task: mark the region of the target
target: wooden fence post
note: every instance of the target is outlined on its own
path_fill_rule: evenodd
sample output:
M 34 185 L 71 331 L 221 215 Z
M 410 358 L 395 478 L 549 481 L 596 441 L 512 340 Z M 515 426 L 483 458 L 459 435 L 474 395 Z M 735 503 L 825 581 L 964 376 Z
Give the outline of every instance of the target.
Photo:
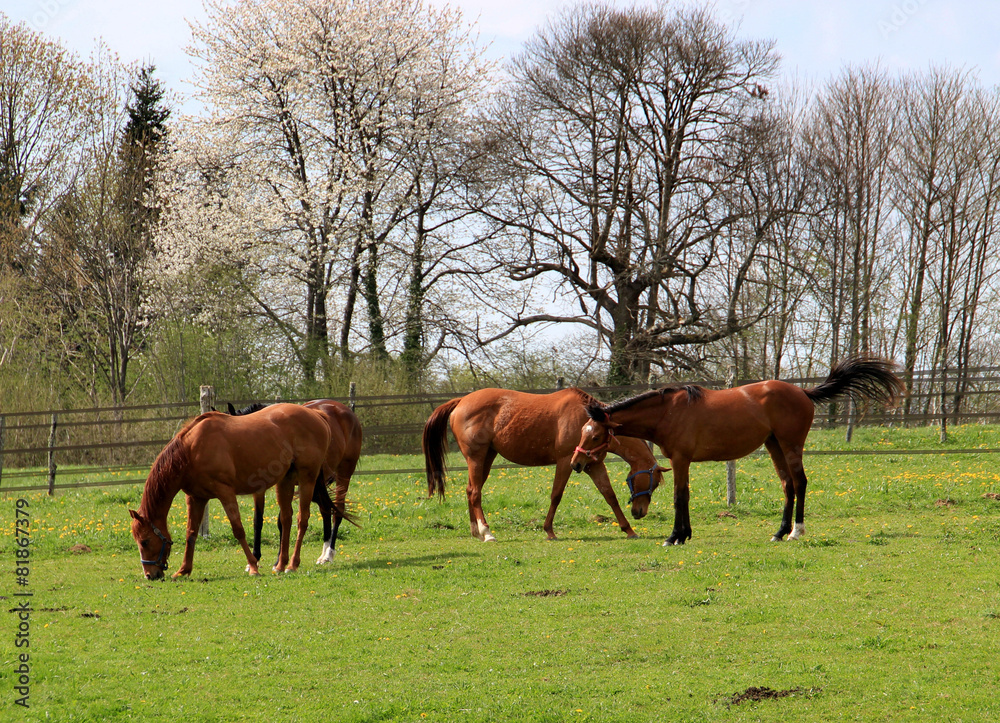
M 735 460 L 729 460 L 726 465 L 727 469 L 727 505 L 731 506 L 736 504 L 736 464 Z M 736 386 L 736 374 L 735 367 L 730 367 L 728 381 L 728 385 L 731 389 Z
M 948 374 L 949 370 L 946 363 L 942 369 L 940 408 L 940 425 L 939 440 L 940 444 L 945 444 L 948 440 L 947 403 L 948 393 L 947 389 L 948 381 Z
M 215 400 L 215 394 L 213 386 L 203 385 L 200 388 L 200 412 L 205 413 L 210 411 L 214 408 Z M 205 512 L 199 530 L 199 536 L 203 538 L 208 538 L 210 530 L 209 527 L 209 506 L 206 504 Z
M 564 387 L 565 381 L 563 376 L 558 376 L 556 379 L 556 390 L 562 390 Z
M 3 452 L 5 441 L 5 416 L 0 414 L 0 484 L 2 484 L 3 460 Z
M 54 448 L 56 440 L 57 418 L 57 414 L 53 413 L 51 419 L 51 424 L 48 445 L 48 495 L 54 496 L 56 470 L 56 466 L 54 454 Z
M 349 407 L 353 413 L 355 409 L 356 401 L 356 384 L 352 380 L 349 384 Z
M 848 399 L 848 416 L 847 427 L 845 437 L 845 441 L 849 443 L 852 440 L 855 423 L 856 413 L 856 406 L 853 398 Z

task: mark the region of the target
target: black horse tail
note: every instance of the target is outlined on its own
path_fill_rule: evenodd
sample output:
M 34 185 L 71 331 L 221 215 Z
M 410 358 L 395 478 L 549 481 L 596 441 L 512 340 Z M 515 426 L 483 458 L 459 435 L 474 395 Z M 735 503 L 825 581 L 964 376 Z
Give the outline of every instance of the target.
M 333 475 L 325 479 L 322 469 L 313 492 L 312 501 L 322 509 L 333 509 L 335 518 L 340 519 L 346 520 L 357 527 L 362 528 L 356 516 L 346 511 L 346 503 L 335 504 L 329 493 L 329 486 L 334 479 Z M 346 488 L 344 491 L 346 497 Z
M 890 404 L 903 392 L 904 386 L 896 372 L 898 368 L 894 362 L 873 356 L 857 356 L 845 359 L 837 363 L 831 370 L 827 379 L 814 388 L 804 390 L 807 396 L 816 404 L 833 400 L 841 396 L 847 396 L 857 403 L 863 401 L 873 401 Z
M 424 426 L 422 438 L 422 446 L 425 458 L 425 470 L 427 475 L 428 489 L 428 497 L 432 497 L 436 490 L 440 498 L 444 498 L 446 468 L 445 461 L 445 456 L 447 452 L 447 441 L 448 421 L 452 412 L 464 398 L 460 397 L 446 402 L 435 409 Z

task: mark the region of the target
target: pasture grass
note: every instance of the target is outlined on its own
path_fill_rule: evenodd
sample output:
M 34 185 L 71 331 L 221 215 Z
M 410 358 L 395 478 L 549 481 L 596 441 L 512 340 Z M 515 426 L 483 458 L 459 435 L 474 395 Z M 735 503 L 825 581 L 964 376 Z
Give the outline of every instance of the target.
M 126 510 L 138 504 L 142 486 L 42 494 L 13 493 L 0 499 L 3 611 L 15 608 L 14 592 L 30 591 L 30 710 L 16 706 L 16 614 L 7 612 L 0 627 L 0 718 L 7 720 L 114 721 L 499 721 L 968 721 L 1000 719 L 1000 589 L 999 457 L 988 453 L 906 454 L 913 449 L 997 449 L 997 427 L 955 427 L 951 442 L 940 447 L 934 430 L 860 429 L 848 446 L 841 431 L 814 431 L 808 449 L 899 450 L 899 455 L 806 456 L 810 480 L 804 539 L 777 545 L 768 542 L 780 518 L 781 492 L 767 456 L 756 454 L 737 463 L 738 505 L 725 504 L 725 464 L 706 463 L 692 466 L 692 540 L 682 547 L 661 547 L 674 519 L 669 490 L 658 490 L 647 518 L 633 523 L 642 538 L 627 541 L 587 476 L 572 477 L 556 518 L 557 541 L 547 542 L 543 529 L 552 469 L 495 470 L 485 488 L 484 508 L 498 542 L 483 544 L 469 536 L 462 459 L 452 453 L 446 500 L 428 500 L 421 474 L 356 476 L 348 498 L 364 527 L 343 529 L 336 561 L 321 568 L 312 564 L 321 547 L 318 519 L 314 514 L 300 572 L 250 578 L 217 501 L 210 505 L 212 536 L 199 542 L 191 579 L 151 583 L 142 578 Z M 14 585 L 14 508 L 18 497 L 28 499 L 33 520 L 29 587 Z M 412 469 L 423 465 L 417 457 L 365 457 L 364 469 Z M 170 513 L 171 532 L 180 539 L 185 514 L 181 495 Z M 268 564 L 276 553 L 271 496 L 264 551 Z M 611 465 L 616 485 L 624 492 L 624 464 Z

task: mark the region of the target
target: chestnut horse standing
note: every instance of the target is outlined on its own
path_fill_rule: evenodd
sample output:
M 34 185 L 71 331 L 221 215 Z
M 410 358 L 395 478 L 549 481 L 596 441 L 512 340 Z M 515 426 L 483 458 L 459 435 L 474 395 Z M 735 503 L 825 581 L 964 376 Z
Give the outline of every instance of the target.
M 503 389 L 483 389 L 444 403 L 432 413 L 423 430 L 423 445 L 429 497 L 436 491 L 443 497 L 447 446 L 447 431 L 449 424 L 467 464 L 469 479 L 467 489 L 471 534 L 482 541 L 495 541 L 481 507 L 482 489 L 497 455 L 522 466 L 556 465 L 549 510 L 543 527 L 549 539 L 555 539 L 553 520 L 571 472 L 570 461 L 583 424 L 587 421 L 586 405 L 598 402 L 580 389 L 569 388 L 551 394 L 539 395 Z M 620 456 L 630 464 L 629 486 L 633 491 L 633 513 L 637 519 L 644 515 L 653 491 L 662 480 L 661 470 L 644 442 L 622 436 L 606 446 L 593 450 L 585 469 L 614 512 L 620 529 L 631 538 L 637 536 L 624 516 L 611 485 L 604 462 L 605 454 L 609 451 Z M 645 489 L 635 490 L 639 476 L 645 476 Z
M 579 450 L 573 457 L 573 467 L 578 471 L 583 468 L 585 450 L 603 445 L 613 433 L 626 434 L 655 442 L 670 460 L 674 476 L 675 526 L 665 544 L 682 544 L 691 537 L 689 510 L 689 467 L 692 462 L 734 460 L 748 455 L 764 443 L 783 486 L 785 502 L 781 524 L 771 541 L 780 541 L 790 532 L 789 539 L 798 539 L 804 532 L 804 506 L 807 481 L 802 462 L 804 444 L 813 420 L 815 405 L 846 395 L 856 401 L 869 400 L 890 403 L 903 388 L 893 363 L 872 357 L 853 357 L 836 364 L 825 381 L 813 389 L 804 389 L 783 381 L 771 380 L 723 390 L 710 390 L 690 385 L 674 385 L 606 405 L 595 402 L 586 407 L 591 420 L 583 426 Z
M 187 496 L 188 518 L 184 561 L 174 577 L 191 574 L 195 542 L 208 499 L 219 499 L 230 521 L 234 535 L 244 549 L 251 574 L 258 574 L 257 561 L 247 543 L 237 501 L 237 495 L 254 494 L 276 486 L 281 518 L 284 524 L 277 570 L 296 569 L 300 561 L 301 544 L 308 525 L 309 505 L 315 483 L 323 483 L 322 470 L 330 438 L 330 428 L 321 413 L 293 404 L 276 404 L 254 415 L 233 417 L 219 412 L 201 414 L 186 424 L 157 457 L 147 478 L 138 512 L 129 509 L 132 519 L 132 533 L 139 547 L 141 563 L 147 580 L 164 577 L 172 543 L 167 524 L 167 514 L 176 495 L 183 490 Z M 292 511 L 291 504 L 296 483 L 300 492 L 297 542 L 291 560 L 288 553 Z
M 363 438 L 362 427 L 357 417 L 349 407 L 335 400 L 321 399 L 302 403 L 304 407 L 315 410 L 324 416 L 330 428 L 331 435 L 325 461 L 325 474 L 332 475 L 335 483 L 335 498 L 331 499 L 328 488 L 329 481 L 314 486 L 312 501 L 319 507 L 323 522 L 324 549 L 315 564 L 323 564 L 333 560 L 339 527 L 343 518 L 356 525 L 356 518 L 346 512 L 346 497 L 350 482 L 359 460 Z M 264 509 L 264 490 L 254 494 L 254 536 L 253 553 L 258 562 L 262 554 L 260 548 Z M 228 409 L 230 415 L 237 416 L 251 414 L 266 408 L 264 404 L 254 403 L 237 411 L 230 402 Z M 282 532 L 280 517 L 278 522 L 279 538 Z

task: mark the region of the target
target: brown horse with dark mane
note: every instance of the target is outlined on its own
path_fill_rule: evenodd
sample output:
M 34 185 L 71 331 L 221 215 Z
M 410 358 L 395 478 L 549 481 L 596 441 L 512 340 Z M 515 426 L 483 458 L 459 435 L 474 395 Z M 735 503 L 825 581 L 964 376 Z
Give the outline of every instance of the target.
M 346 497 L 351 479 L 360 458 L 363 434 L 359 419 L 349 407 L 340 402 L 328 398 L 302 403 L 304 407 L 315 410 L 324 416 L 330 428 L 331 435 L 325 461 L 325 475 L 331 475 L 335 486 L 335 497 L 331 499 L 328 488 L 329 476 L 325 484 L 315 484 L 312 501 L 319 507 L 323 523 L 324 549 L 315 564 L 324 564 L 333 560 L 340 523 L 345 519 L 357 526 L 356 517 L 346 512 Z M 253 554 L 259 563 L 261 555 L 261 539 L 264 509 L 264 490 L 254 495 L 254 535 Z M 237 416 L 255 413 L 268 406 L 260 403 L 254 403 L 238 410 L 230 402 L 228 409 L 230 415 Z M 278 524 L 279 539 L 282 531 L 280 518 Z
M 579 449 L 571 462 L 578 472 L 585 466 L 585 451 L 606 444 L 610 434 L 625 434 L 655 442 L 671 462 L 674 478 L 675 526 L 665 544 L 682 544 L 691 537 L 689 510 L 689 467 L 692 462 L 734 460 L 748 455 L 763 444 L 770 455 L 784 491 L 785 502 L 781 524 L 771 540 L 798 539 L 804 532 L 804 508 L 807 481 L 802 462 L 805 441 L 813 420 L 815 405 L 846 396 L 857 402 L 868 400 L 889 403 L 904 389 L 892 362 L 866 356 L 849 358 L 835 365 L 826 380 L 813 389 L 804 389 L 783 381 L 771 380 L 718 391 L 691 385 L 673 385 L 607 405 L 594 402 L 586 408 L 591 421 L 583 426 Z
M 237 501 L 237 495 L 255 494 L 272 486 L 276 488 L 283 529 L 277 570 L 294 570 L 299 566 L 302 541 L 308 525 L 309 505 L 314 485 L 323 483 L 322 470 L 330 438 L 330 428 L 321 413 L 293 404 L 276 404 L 254 415 L 233 417 L 219 412 L 204 413 L 187 423 L 156 458 L 147 479 L 138 511 L 129 510 L 132 517 L 132 533 L 139 546 L 141 564 L 147 579 L 163 578 L 173 542 L 167 524 L 167 514 L 177 493 L 184 490 L 187 499 L 188 517 L 184 561 L 174 577 L 191 574 L 195 542 L 208 499 L 218 498 L 230 521 L 234 535 L 244 549 L 250 574 L 258 574 L 257 561 L 247 543 Z M 288 554 L 294 490 L 297 484 L 300 494 L 297 543 L 291 559 Z
M 484 541 L 495 541 L 482 509 L 482 489 L 497 455 L 522 466 L 555 465 L 556 469 L 544 529 L 549 539 L 555 539 L 553 520 L 571 472 L 570 461 L 583 424 L 587 422 L 586 404 L 598 404 L 593 397 L 576 388 L 568 388 L 551 394 L 539 395 L 503 389 L 483 389 L 444 403 L 432 413 L 423 430 L 423 447 L 428 484 L 428 495 L 444 495 L 447 431 L 450 426 L 468 466 L 467 496 L 472 536 Z M 633 514 L 638 520 L 645 514 L 652 492 L 662 481 L 662 472 L 645 443 L 626 437 L 617 437 L 609 444 L 593 450 L 581 468 L 586 471 L 613 511 L 621 530 L 631 538 L 637 536 L 622 512 L 609 479 L 603 458 L 610 451 L 630 463 L 629 487 L 632 492 Z

